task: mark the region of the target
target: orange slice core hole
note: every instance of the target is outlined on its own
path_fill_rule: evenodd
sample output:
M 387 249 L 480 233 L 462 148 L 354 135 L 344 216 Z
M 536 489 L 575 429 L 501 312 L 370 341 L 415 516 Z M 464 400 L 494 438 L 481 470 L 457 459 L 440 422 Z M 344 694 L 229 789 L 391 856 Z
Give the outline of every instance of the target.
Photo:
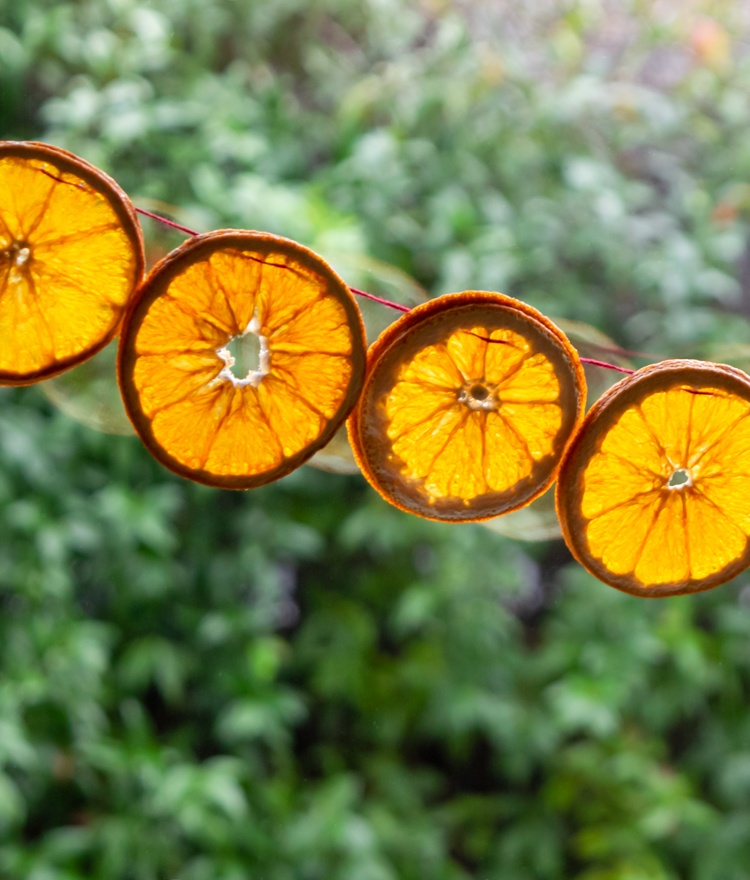
M 13 240 L 11 244 L 4 250 L 0 252 L 0 266 L 9 264 L 9 276 L 8 280 L 13 283 L 18 283 L 21 279 L 22 275 L 28 270 L 28 264 L 31 258 L 31 250 L 26 241 L 20 240 Z
M 486 411 L 493 411 L 497 410 L 499 405 L 495 391 L 495 386 L 483 381 L 471 380 L 463 384 L 459 390 L 457 396 L 459 401 L 473 411 L 483 410 Z
M 692 486 L 692 476 L 690 471 L 686 468 L 676 468 L 669 477 L 667 484 L 667 488 L 672 490 L 676 489 L 678 490 Z
M 217 354 L 225 364 L 217 379 L 229 381 L 236 387 L 243 387 L 250 385 L 257 388 L 270 370 L 270 353 L 268 345 L 268 338 L 260 333 L 260 323 L 256 315 L 242 333 L 230 338 L 224 347 L 217 350 Z

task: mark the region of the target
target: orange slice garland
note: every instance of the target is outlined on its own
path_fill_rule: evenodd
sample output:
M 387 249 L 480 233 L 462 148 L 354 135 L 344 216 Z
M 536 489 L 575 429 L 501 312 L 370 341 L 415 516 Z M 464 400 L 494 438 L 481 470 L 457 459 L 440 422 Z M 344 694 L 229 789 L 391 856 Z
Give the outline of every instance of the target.
M 0 337 L 4 340 L 0 353 L 0 385 L 24 385 L 53 376 L 88 358 L 106 345 L 118 332 L 125 306 L 144 272 L 144 250 L 141 230 L 131 201 L 110 177 L 83 160 L 60 148 L 33 142 L 0 142 Z
M 403 510 L 428 518 L 454 522 L 486 519 L 522 507 L 546 490 L 554 480 L 563 449 L 583 415 L 585 380 L 579 357 L 560 329 L 530 306 L 498 293 L 469 291 L 443 296 L 416 307 L 384 331 L 370 349 L 364 390 L 348 424 L 354 454 L 367 480 L 387 500 Z
M 734 367 L 689 360 L 673 360 L 646 367 L 617 383 L 592 407 L 563 459 L 557 490 L 557 506 L 564 537 L 575 557 L 599 579 L 621 590 L 641 596 L 667 596 L 706 590 L 732 578 L 750 564 L 750 377 Z
M 221 230 L 191 238 L 154 266 L 126 313 L 118 355 L 118 377 L 126 410 L 138 434 L 157 459 L 180 475 L 209 485 L 237 489 L 253 488 L 286 475 L 328 442 L 356 402 L 363 381 L 366 359 L 364 330 L 358 309 L 347 286 L 320 257 L 294 241 L 260 232 Z

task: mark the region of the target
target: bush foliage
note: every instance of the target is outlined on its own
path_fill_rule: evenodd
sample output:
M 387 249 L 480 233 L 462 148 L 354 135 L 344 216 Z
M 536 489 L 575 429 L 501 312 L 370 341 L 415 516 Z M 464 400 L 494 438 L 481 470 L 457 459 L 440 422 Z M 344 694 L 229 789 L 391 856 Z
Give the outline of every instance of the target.
M 0 876 L 15 880 L 563 880 L 747 880 L 750 876 L 750 605 L 747 576 L 705 595 L 645 603 L 603 587 L 573 563 L 560 543 L 514 543 L 479 526 L 451 527 L 420 521 L 390 509 L 358 479 L 303 469 L 276 485 L 239 495 L 187 484 L 158 467 L 132 437 L 99 435 L 56 410 L 38 389 L 4 389 L 0 395 Z M 470 288 L 504 290 L 553 315 L 591 323 L 626 347 L 662 356 L 697 356 L 750 364 L 748 223 L 750 166 L 747 15 L 731 3 L 685 4 L 572 0 L 567 4 L 377 0 L 150 0 L 0 0 L 0 138 L 52 140 L 104 168 L 144 207 L 160 209 L 201 230 L 229 226 L 266 229 L 300 240 L 332 259 L 374 258 L 411 275 L 432 294 Z M 152 258 L 180 240 L 148 226 Z

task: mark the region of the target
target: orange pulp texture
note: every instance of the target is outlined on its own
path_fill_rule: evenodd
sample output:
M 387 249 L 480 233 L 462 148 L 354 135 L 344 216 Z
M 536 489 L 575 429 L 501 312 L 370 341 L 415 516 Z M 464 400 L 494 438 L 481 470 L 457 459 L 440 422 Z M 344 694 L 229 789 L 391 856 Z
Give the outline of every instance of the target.
M 750 377 L 733 367 L 688 360 L 672 360 L 647 367 L 619 382 L 593 406 L 563 460 L 557 490 L 557 507 L 565 539 L 576 558 L 594 575 L 614 587 L 641 596 L 666 596 L 709 589 L 735 576 L 750 563 Z
M 469 291 L 443 296 L 414 308 L 386 330 L 370 349 L 364 390 L 348 424 L 353 451 L 366 478 L 384 498 L 403 510 L 428 518 L 449 521 L 472 521 L 490 518 L 523 506 L 542 493 L 554 479 L 564 447 L 582 417 L 585 398 L 585 380 L 579 357 L 560 329 L 534 309 L 503 294 Z
M 133 208 L 127 196 L 112 179 L 83 160 L 59 148 L 31 142 L 0 142 L 0 339 L 0 385 L 22 385 L 53 376 L 95 354 L 117 334 L 126 303 L 144 273 L 143 237 Z
M 138 434 L 156 458 L 179 475 L 211 485 L 235 489 L 257 487 L 287 474 L 328 442 L 354 405 L 362 383 L 366 358 L 364 328 L 356 305 L 346 285 L 320 257 L 293 241 L 264 233 L 221 229 L 189 240 L 153 267 L 125 317 L 118 355 L 118 376 L 125 406 Z M 242 347 L 252 343 L 255 349 L 242 365 Z

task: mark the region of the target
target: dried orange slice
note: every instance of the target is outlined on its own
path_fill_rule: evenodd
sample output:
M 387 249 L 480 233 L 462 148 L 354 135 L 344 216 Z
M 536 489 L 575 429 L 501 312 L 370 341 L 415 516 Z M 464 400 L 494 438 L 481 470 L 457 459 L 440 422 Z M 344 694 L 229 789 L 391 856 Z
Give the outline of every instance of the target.
M 348 424 L 354 454 L 367 480 L 387 500 L 403 510 L 428 518 L 455 522 L 481 520 L 517 509 L 544 492 L 554 479 L 564 447 L 582 417 L 586 382 L 578 355 L 560 329 L 533 308 L 500 293 L 470 291 L 443 296 L 415 308 L 385 330 L 369 351 L 366 385 Z
M 575 557 L 599 579 L 624 591 L 643 596 L 675 595 L 709 589 L 732 578 L 750 564 L 750 377 L 734 367 L 689 360 L 673 360 L 646 367 L 616 384 L 592 407 L 563 459 L 557 490 L 557 506 L 564 537 Z
M 142 235 L 134 209 L 126 195 L 111 178 L 83 160 L 59 148 L 34 142 L 0 142 L 0 339 L 0 385 L 26 385 L 60 373 L 99 351 L 117 334 L 126 303 L 143 276 L 144 254 Z
M 364 329 L 357 307 L 347 286 L 320 257 L 294 241 L 259 232 L 221 230 L 191 238 L 154 266 L 126 313 L 118 355 L 118 376 L 126 410 L 138 434 L 157 459 L 180 475 L 209 485 L 238 489 L 253 488 L 286 475 L 328 442 L 355 404 L 363 379 L 366 359 Z
M 582 359 L 587 388 L 587 405 L 595 400 L 622 377 L 622 373 L 596 366 L 603 356 L 628 371 L 629 363 L 615 342 L 592 326 L 587 324 L 562 318 L 552 317 L 553 323 L 564 332 Z M 560 525 L 556 509 L 554 494 L 550 492 L 538 497 L 530 504 L 509 514 L 484 521 L 483 526 L 510 539 L 529 542 L 538 541 L 548 541 L 562 537 Z

